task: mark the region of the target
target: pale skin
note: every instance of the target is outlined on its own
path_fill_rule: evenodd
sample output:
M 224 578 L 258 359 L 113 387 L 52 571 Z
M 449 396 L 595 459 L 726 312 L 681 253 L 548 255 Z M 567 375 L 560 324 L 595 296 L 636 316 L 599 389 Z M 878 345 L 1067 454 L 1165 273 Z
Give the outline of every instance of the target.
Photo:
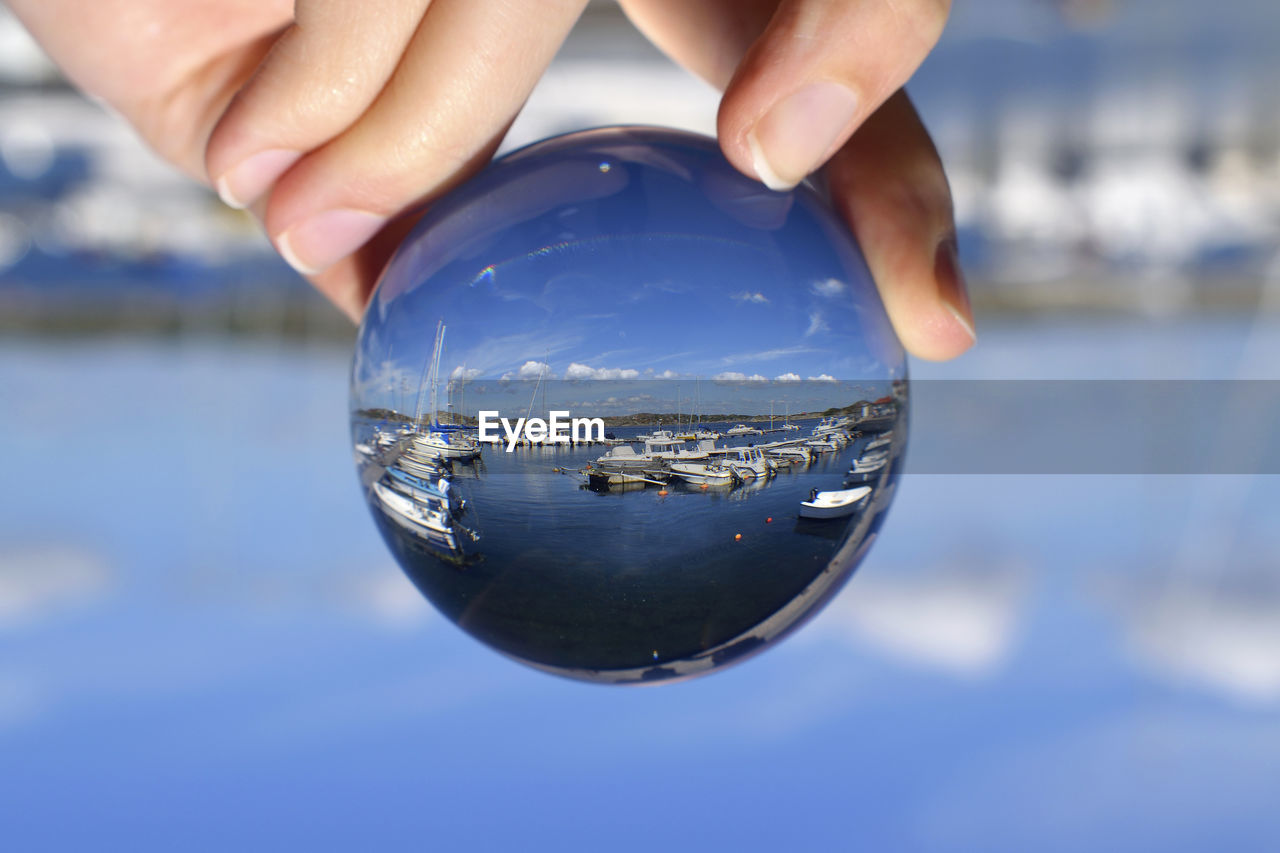
M 250 208 L 284 258 L 349 316 L 359 318 L 381 269 L 421 208 L 485 165 L 584 7 L 586 0 L 82 0 L 8 0 L 11 8 L 76 84 L 120 112 L 158 152 L 234 206 Z M 972 314 L 956 255 L 951 198 L 941 163 L 927 132 L 901 88 L 939 38 L 949 10 L 949 0 L 621 0 L 634 25 L 669 56 L 724 91 L 716 126 L 725 156 L 743 173 L 780 190 L 823 168 L 833 200 L 859 239 L 898 335 L 911 353 L 933 361 L 956 357 L 974 342 Z

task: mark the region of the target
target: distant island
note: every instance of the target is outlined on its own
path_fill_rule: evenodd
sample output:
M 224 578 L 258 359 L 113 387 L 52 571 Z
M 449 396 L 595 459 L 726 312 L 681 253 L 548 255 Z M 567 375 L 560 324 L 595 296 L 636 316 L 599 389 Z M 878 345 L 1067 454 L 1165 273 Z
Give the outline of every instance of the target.
M 754 423 L 783 422 L 787 420 L 809 420 L 839 416 L 864 415 L 874 409 L 895 405 L 891 397 L 872 402 L 861 400 L 843 407 L 833 407 L 820 411 L 793 413 L 788 416 L 761 414 L 725 413 L 708 413 L 698 416 L 698 423 L 707 424 L 728 422 L 737 423 Z M 600 416 L 606 427 L 652 426 L 656 424 L 694 429 L 698 424 L 689 424 L 687 414 L 647 412 L 624 415 Z M 418 417 L 381 407 L 358 409 L 354 416 L 365 420 L 427 425 L 431 422 L 429 414 Z M 444 413 L 439 422 L 473 428 L 478 426 L 478 420 L 475 416 Z M 531 415 L 543 418 L 547 413 L 534 411 Z M 598 417 L 589 411 L 581 414 L 591 417 Z

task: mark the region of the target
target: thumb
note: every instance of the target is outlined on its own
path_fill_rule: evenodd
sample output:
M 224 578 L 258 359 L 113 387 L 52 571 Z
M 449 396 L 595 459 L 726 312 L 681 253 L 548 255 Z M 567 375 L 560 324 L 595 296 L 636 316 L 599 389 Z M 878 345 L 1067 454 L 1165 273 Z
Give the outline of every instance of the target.
M 907 81 L 940 37 L 949 9 L 949 0 L 855 0 L 783 0 L 763 33 L 751 47 L 726 90 L 718 115 L 718 134 L 726 157 L 745 174 L 753 174 L 772 189 L 789 189 L 825 163 L 842 146 L 862 122 Z

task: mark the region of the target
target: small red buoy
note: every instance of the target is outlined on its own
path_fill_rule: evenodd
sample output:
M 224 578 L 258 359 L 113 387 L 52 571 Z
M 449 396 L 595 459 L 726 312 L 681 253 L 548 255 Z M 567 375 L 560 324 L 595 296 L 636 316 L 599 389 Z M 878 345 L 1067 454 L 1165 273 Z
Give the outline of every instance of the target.
M 735 541 L 741 540 L 742 538 L 742 534 L 738 533 L 739 534 L 735 534 Z
M 767 517 L 766 519 L 766 523 L 772 523 L 773 519 L 772 517 Z
M 669 494 L 668 490 L 664 489 L 660 489 L 662 490 L 659 490 L 658 495 L 664 497 L 668 495 Z
M 704 483 L 700 485 L 700 489 L 701 489 L 705 490 L 709 488 L 709 485 L 706 483 Z

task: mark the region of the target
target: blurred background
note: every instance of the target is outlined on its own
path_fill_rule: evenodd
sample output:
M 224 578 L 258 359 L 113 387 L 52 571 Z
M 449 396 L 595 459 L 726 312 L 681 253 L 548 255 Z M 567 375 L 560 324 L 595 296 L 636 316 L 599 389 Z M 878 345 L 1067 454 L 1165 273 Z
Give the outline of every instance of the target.
M 367 515 L 351 464 L 345 393 L 354 329 L 278 260 L 253 223 L 152 157 L 113 116 L 71 91 L 0 4 L 0 683 L 0 828 L 19 850 L 124 843 L 131 847 L 332 846 L 401 841 L 472 847 L 1016 849 L 1268 847 L 1280 829 L 1273 803 L 1280 753 L 1280 494 L 1274 474 L 907 475 L 881 539 L 840 597 L 803 631 L 750 663 L 700 681 L 646 691 L 560 682 L 498 657 L 440 618 L 400 574 Z M 957 5 L 941 44 L 908 86 L 948 165 L 979 330 L 978 346 L 953 364 L 912 364 L 913 379 L 1280 379 L 1280 6 L 1260 0 L 991 0 Z M 557 132 L 610 123 L 656 123 L 712 132 L 717 96 L 649 48 L 611 3 L 593 3 L 511 132 L 508 148 Z M 1232 411 L 1208 408 L 1176 419 L 1189 447 L 1214 443 Z M 946 434 L 946 422 L 919 417 L 915 436 Z M 1148 427 L 1129 414 L 1117 432 Z M 1007 430 L 1049 429 L 1029 419 Z

